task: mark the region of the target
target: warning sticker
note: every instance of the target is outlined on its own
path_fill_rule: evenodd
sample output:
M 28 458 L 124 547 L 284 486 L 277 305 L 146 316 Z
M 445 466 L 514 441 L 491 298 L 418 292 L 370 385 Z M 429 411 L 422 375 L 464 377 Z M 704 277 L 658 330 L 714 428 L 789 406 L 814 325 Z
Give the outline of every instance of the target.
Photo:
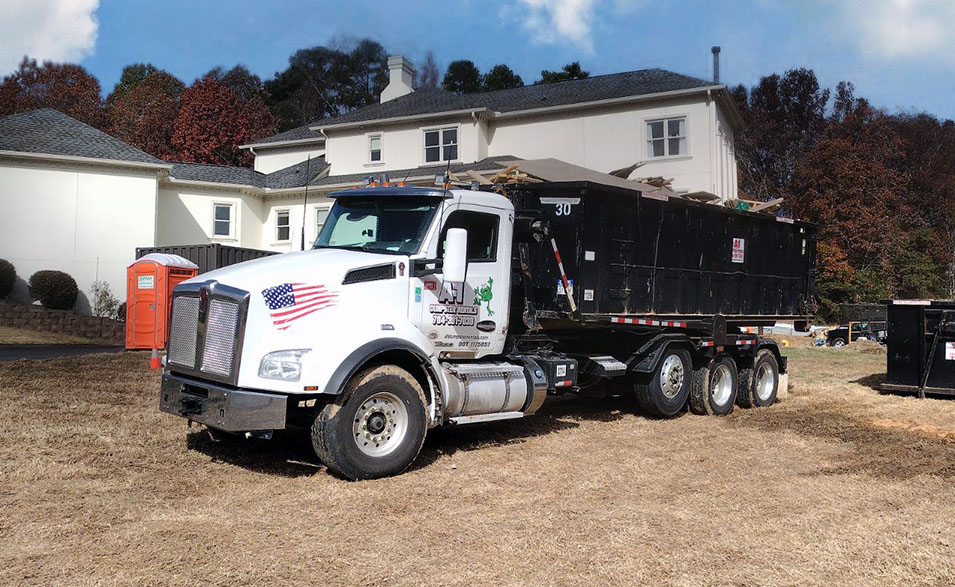
M 138 275 L 138 289 L 154 289 L 154 275 Z
M 955 360 L 955 342 L 945 342 L 945 360 L 950 361 Z
M 566 292 L 562 278 L 557 278 L 557 295 L 566 295 Z M 574 286 L 574 279 L 568 279 L 568 284 L 572 290 Z
M 745 239 L 739 238 L 733 238 L 732 259 L 732 263 L 743 263 L 745 256 Z

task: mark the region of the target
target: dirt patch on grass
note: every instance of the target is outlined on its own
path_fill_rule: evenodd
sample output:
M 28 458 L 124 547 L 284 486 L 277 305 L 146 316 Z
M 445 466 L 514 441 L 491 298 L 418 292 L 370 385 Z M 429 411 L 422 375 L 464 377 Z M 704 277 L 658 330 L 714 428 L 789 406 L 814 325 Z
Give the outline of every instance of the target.
M 352 483 L 329 476 L 314 456 L 303 433 L 286 432 L 269 441 L 213 442 L 206 432 L 157 411 L 158 378 L 143 354 L 103 355 L 75 359 L 0 363 L 0 509 L 0 584 L 111 583 L 192 584 L 564 584 L 818 584 L 847 583 L 952 584 L 955 578 L 952 484 L 955 443 L 928 430 L 955 431 L 955 401 L 882 395 L 868 385 L 884 371 L 884 357 L 843 349 L 791 349 L 791 398 L 768 409 L 738 411 L 726 419 L 685 415 L 672 419 L 650 419 L 634 412 L 631 401 L 560 397 L 546 403 L 539 416 L 475 428 L 432 431 L 413 470 L 392 479 Z

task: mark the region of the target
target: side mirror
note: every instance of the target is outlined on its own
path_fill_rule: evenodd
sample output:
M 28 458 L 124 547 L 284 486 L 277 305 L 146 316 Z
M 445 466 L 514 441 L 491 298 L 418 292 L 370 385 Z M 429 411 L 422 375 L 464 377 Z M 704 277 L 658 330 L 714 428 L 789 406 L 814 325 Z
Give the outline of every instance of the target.
M 467 263 L 467 230 L 460 228 L 452 228 L 447 231 L 444 246 L 443 271 L 444 281 L 452 283 L 463 283 L 466 277 Z

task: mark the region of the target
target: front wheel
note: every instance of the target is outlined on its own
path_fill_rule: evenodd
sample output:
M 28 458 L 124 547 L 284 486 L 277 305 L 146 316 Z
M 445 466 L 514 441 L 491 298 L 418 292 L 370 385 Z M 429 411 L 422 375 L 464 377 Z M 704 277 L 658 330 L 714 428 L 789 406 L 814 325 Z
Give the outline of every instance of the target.
M 324 407 L 316 416 L 311 431 L 313 447 L 318 457 L 332 471 L 351 480 L 378 478 L 400 473 L 410 465 L 422 447 L 427 430 L 425 398 L 420 384 L 406 371 L 391 364 L 367 369 L 354 376 L 338 398 Z
M 703 367 L 694 371 L 689 394 L 689 403 L 691 411 L 697 414 L 722 416 L 730 414 L 733 410 L 738 390 L 738 373 L 736 364 L 732 357 L 725 355 L 719 355 Z
M 840 338 L 835 338 L 830 342 L 830 346 L 833 347 L 838 348 L 846 346 L 846 342 L 844 339 Z

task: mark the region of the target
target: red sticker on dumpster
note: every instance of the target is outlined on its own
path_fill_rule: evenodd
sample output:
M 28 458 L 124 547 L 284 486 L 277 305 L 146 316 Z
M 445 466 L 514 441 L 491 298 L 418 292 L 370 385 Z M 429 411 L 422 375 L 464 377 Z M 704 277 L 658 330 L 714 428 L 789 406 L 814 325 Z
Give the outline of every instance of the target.
M 950 361 L 955 360 L 955 342 L 945 342 L 945 360 Z
M 745 255 L 745 240 L 741 238 L 733 238 L 732 259 L 732 263 L 743 263 Z

